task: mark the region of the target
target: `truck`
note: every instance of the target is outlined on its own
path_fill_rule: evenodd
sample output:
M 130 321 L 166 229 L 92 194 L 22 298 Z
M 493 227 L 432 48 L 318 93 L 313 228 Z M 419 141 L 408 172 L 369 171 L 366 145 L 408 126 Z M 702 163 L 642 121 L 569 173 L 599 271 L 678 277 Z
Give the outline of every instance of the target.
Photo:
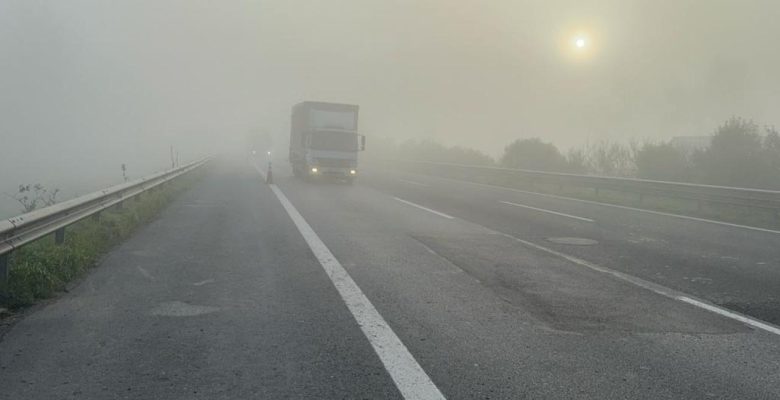
M 295 176 L 306 180 L 328 178 L 342 180 L 352 184 L 358 175 L 358 152 L 365 150 L 365 136 L 357 133 L 359 106 L 355 105 L 323 102 L 305 101 L 292 107 L 289 158 Z

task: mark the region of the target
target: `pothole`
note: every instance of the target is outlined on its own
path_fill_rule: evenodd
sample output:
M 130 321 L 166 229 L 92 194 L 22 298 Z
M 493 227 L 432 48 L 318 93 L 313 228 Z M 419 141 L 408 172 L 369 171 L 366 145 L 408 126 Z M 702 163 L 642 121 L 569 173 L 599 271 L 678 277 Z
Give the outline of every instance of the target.
M 195 316 L 205 314 L 216 312 L 220 308 L 210 306 L 194 305 L 178 301 L 164 302 L 160 304 L 151 311 L 152 315 L 162 316 L 183 317 Z
M 589 246 L 598 244 L 598 241 L 591 239 L 575 237 L 551 237 L 546 240 L 559 244 L 571 245 L 582 246 Z

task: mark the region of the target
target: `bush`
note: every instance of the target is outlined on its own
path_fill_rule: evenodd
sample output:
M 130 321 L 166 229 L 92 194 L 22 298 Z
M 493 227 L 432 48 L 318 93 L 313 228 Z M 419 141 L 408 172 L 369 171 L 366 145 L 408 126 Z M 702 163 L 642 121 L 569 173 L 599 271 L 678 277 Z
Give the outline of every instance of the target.
M 518 139 L 506 146 L 503 155 L 500 160 L 500 164 L 505 167 L 510 168 L 525 169 L 547 171 L 566 171 L 568 167 L 566 158 L 560 152 L 555 145 L 541 141 L 538 137 L 529 139 Z
M 766 184 L 767 187 L 776 189 L 780 189 L 780 133 L 773 127 L 767 127 L 763 145 L 769 165 L 769 170 L 767 174 L 769 178 Z
M 673 146 L 669 143 L 662 143 L 656 144 L 650 143 L 646 143 L 637 151 L 636 158 L 637 176 L 643 179 L 647 179 L 671 181 L 686 181 L 690 179 L 690 164 L 685 154 Z
M 593 173 L 600 175 L 611 176 L 635 176 L 636 172 L 636 155 L 638 147 L 634 141 L 626 145 L 617 142 L 601 141 L 594 144 L 585 145 L 585 152 L 588 164 L 588 170 Z
M 545 142 L 538 138 L 518 139 L 506 146 L 499 163 L 502 167 L 610 176 L 637 177 L 646 179 L 703 183 L 719 185 L 780 189 L 780 133 L 773 127 L 766 127 L 764 136 L 757 125 L 751 121 L 733 116 L 715 131 L 709 148 L 690 154 L 678 149 L 668 142 L 639 144 L 636 140 L 625 143 L 602 141 L 569 150 L 564 156 L 554 144 Z M 376 141 L 379 148 L 372 150 L 373 154 L 381 154 L 383 158 L 407 159 L 477 165 L 492 165 L 495 161 L 491 157 L 477 150 L 458 147 L 448 147 L 430 140 L 409 140 L 397 146 L 390 140 Z
M 766 187 L 775 179 L 771 164 L 771 158 L 768 151 L 764 147 L 764 142 L 759 132 L 759 127 L 752 121 L 736 117 L 732 117 L 716 130 L 709 148 L 694 154 L 693 161 L 697 179 L 703 183 L 719 185 L 745 187 Z
M 587 155 L 583 149 L 578 149 L 574 148 L 576 149 L 571 149 L 567 152 L 566 157 L 567 168 L 569 172 L 574 173 L 580 174 L 584 174 L 588 172 L 588 160 Z
M 469 148 L 465 148 L 456 146 L 448 147 L 436 142 L 429 140 L 408 140 L 400 145 L 397 150 L 398 158 L 426 161 L 441 162 L 474 165 L 493 165 L 494 161 L 491 157 L 477 150 Z

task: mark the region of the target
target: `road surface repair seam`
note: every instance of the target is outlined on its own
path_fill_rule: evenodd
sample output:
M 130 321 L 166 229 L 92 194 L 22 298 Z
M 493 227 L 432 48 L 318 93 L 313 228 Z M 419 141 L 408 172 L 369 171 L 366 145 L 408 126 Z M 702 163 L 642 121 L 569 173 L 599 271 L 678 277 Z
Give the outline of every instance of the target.
M 780 328 L 768 323 L 752 318 L 712 304 L 681 292 L 645 280 L 634 276 L 610 269 L 564 253 L 530 242 L 502 232 L 497 232 L 504 236 L 534 249 L 565 259 L 570 262 L 590 269 L 598 272 L 610 275 L 620 280 L 650 291 L 665 297 L 685 303 L 707 311 L 712 312 L 727 318 L 738 321 L 747 325 L 776 335 L 780 335 Z M 484 227 L 486 230 L 491 228 Z

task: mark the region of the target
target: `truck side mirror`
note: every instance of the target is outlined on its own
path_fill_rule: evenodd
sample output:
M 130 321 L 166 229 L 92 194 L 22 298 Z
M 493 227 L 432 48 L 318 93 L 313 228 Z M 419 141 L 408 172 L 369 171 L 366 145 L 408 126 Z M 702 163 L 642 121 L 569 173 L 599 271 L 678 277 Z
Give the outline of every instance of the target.
M 365 135 L 361 135 L 361 146 L 360 150 L 363 151 L 365 151 L 366 136 Z

